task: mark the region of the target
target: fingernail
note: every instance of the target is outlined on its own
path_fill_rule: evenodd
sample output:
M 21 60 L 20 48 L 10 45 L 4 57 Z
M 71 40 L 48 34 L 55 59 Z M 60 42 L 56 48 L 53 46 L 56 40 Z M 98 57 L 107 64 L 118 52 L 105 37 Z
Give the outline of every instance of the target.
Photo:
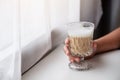
M 74 62 L 74 60 L 72 59 L 70 59 L 70 62 Z
M 77 61 L 75 62 L 80 62 L 80 59 L 78 58 L 74 59 Z
M 69 57 L 69 51 L 66 51 L 66 53 Z
M 66 39 L 65 42 L 65 44 L 68 44 L 68 39 Z

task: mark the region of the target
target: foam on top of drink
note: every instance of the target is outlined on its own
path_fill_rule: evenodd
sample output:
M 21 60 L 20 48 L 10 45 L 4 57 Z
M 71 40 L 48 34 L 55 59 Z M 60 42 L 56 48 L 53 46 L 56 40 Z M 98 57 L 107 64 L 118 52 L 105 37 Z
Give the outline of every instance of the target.
M 68 34 L 69 36 L 78 37 L 93 37 L 93 32 L 94 30 L 93 29 L 95 28 L 91 27 L 83 27 L 83 26 L 79 24 L 79 25 L 74 26 L 76 27 L 71 28 L 68 30 Z

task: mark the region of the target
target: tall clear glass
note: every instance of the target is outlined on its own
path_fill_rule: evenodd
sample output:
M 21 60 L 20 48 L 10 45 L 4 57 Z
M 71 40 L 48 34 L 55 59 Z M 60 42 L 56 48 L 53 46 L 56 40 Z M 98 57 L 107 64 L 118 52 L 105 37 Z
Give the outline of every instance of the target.
M 79 62 L 75 62 L 69 63 L 69 67 L 72 69 L 79 70 L 87 70 L 91 68 L 89 67 L 93 66 L 87 61 L 83 59 L 86 57 L 92 55 L 93 51 L 92 43 L 93 39 L 94 28 L 94 24 L 90 22 L 73 22 L 75 23 L 70 23 L 67 25 L 68 35 L 70 41 L 69 48 L 71 55 L 75 57 L 80 57 L 80 62 L 78 63 Z

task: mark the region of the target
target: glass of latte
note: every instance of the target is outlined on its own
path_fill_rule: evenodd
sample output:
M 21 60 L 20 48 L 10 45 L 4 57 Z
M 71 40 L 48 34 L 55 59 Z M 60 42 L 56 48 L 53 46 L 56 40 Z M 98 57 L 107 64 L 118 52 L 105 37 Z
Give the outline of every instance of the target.
M 90 22 L 75 22 L 73 23 L 69 23 L 67 26 L 68 33 L 68 37 L 70 41 L 70 45 L 69 48 L 71 55 L 75 57 L 79 57 L 80 58 L 80 62 L 73 62 L 69 63 L 69 67 L 72 69 L 79 70 L 88 70 L 91 66 L 90 62 L 83 59 L 86 57 L 92 55 L 93 51 L 92 43 L 94 30 L 94 24 Z

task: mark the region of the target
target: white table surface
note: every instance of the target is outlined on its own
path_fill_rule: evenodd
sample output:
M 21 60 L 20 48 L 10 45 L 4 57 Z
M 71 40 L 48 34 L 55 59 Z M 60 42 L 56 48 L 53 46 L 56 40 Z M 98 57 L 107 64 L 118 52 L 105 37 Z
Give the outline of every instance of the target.
M 94 64 L 94 68 L 87 71 L 76 71 L 69 69 L 68 64 L 69 62 L 67 56 L 64 54 L 63 49 L 63 45 L 61 45 L 57 48 L 41 61 L 26 73 L 22 76 L 22 80 L 120 80 L 120 50 L 111 51 L 100 55 L 95 56 L 94 58 L 89 61 L 92 61 Z

